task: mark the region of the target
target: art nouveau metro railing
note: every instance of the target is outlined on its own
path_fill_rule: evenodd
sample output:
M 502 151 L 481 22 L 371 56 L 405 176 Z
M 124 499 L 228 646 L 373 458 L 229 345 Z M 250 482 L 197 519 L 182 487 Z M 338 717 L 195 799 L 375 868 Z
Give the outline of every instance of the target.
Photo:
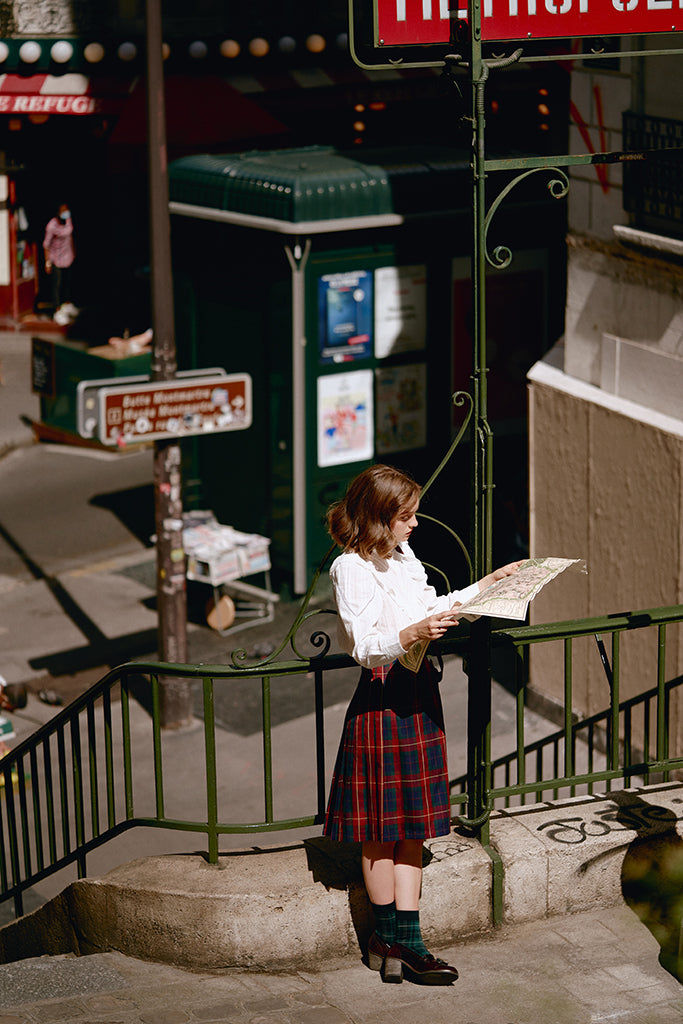
M 13 898 L 17 915 L 23 912 L 23 892 L 66 866 L 76 864 L 80 878 L 86 875 L 88 854 L 127 830 L 142 827 L 181 831 L 205 836 L 207 858 L 216 863 L 223 836 L 233 833 L 255 834 L 320 825 L 325 808 L 326 782 L 323 690 L 331 674 L 353 665 L 347 656 L 324 654 L 317 657 L 244 667 L 134 663 L 115 669 L 0 761 L 0 901 Z M 576 792 L 580 786 L 588 792 L 665 776 L 683 767 L 681 751 L 670 748 L 669 713 L 673 692 L 681 679 L 668 679 L 665 670 L 668 639 L 683 624 L 683 605 L 599 618 L 491 631 L 491 646 L 514 654 L 515 677 L 506 683 L 516 700 L 516 742 L 514 751 L 491 762 L 491 721 L 487 728 L 487 757 L 452 784 L 453 816 L 462 824 L 474 788 L 484 793 L 484 814 L 469 826 L 480 834 L 491 809 L 506 803 L 534 801 Z M 224 787 L 240 787 L 241 780 L 219 778 L 214 694 L 239 678 L 260 689 L 262 743 L 249 772 L 261 774 L 262 804 L 255 804 L 248 820 L 236 820 L 225 810 Z M 281 769 L 273 743 L 274 727 L 271 722 L 271 690 L 284 677 L 298 677 L 310 694 L 310 797 L 294 817 L 277 815 L 282 795 L 274 781 Z M 564 726 L 544 739 L 527 743 L 526 679 L 530 648 L 539 644 L 560 644 L 564 653 Z M 191 773 L 173 760 L 160 724 L 160 676 L 195 680 L 201 691 L 202 726 L 192 733 Z M 610 700 L 601 712 L 579 721 L 574 713 L 573 645 L 595 635 L 611 639 L 611 658 L 607 658 Z M 620 700 L 622 665 L 620 639 L 627 630 L 656 632 L 656 653 L 638 696 Z M 178 771 L 184 772 L 197 812 L 189 819 L 168 809 Z M 470 657 L 471 640 L 455 637 L 439 644 L 444 655 Z M 142 711 L 134 694 L 143 691 L 145 730 L 131 728 L 133 710 L 137 722 Z M 154 781 L 141 789 L 141 779 Z

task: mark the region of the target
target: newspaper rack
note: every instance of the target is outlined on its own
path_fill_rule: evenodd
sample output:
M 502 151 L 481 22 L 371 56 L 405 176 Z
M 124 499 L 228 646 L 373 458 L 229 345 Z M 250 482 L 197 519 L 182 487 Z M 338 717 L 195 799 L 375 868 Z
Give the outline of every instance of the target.
M 222 635 L 253 626 L 273 621 L 275 605 L 280 597 L 272 591 L 270 576 L 269 538 L 254 534 L 243 533 L 229 526 L 218 523 L 211 511 L 195 511 L 184 514 L 183 545 L 187 560 L 186 579 L 210 585 L 213 589 L 218 624 L 215 628 Z M 248 617 L 246 622 L 221 628 L 218 610 L 224 587 L 236 593 L 235 616 Z M 265 586 L 260 587 L 244 582 L 243 577 L 259 573 L 264 574 Z

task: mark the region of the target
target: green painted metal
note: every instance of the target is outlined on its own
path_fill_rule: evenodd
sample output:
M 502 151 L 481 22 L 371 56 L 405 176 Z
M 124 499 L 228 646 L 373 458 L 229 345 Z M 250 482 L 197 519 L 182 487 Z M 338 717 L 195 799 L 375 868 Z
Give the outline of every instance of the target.
M 85 836 L 84 827 L 83 771 L 80 726 L 80 722 L 78 718 L 70 720 L 72 767 L 73 797 L 75 832 L 74 842 L 77 855 L 78 877 L 83 878 L 86 873 L 85 855 L 82 851 Z
M 611 671 L 612 675 L 611 694 L 611 707 L 612 713 L 610 723 L 610 740 L 609 751 L 610 767 L 615 767 L 619 762 L 619 726 L 620 674 L 620 634 L 616 631 L 612 636 L 612 658 Z
M 574 750 L 572 730 L 573 686 L 573 653 L 571 641 L 565 638 L 564 645 L 564 677 L 565 681 L 564 692 L 564 776 L 571 777 L 574 773 L 574 760 L 573 756 Z M 572 789 L 571 796 L 575 795 Z
M 56 832 L 55 811 L 53 795 L 54 792 L 52 774 L 52 762 L 49 753 L 49 739 L 46 737 L 42 745 L 43 749 L 43 762 L 45 778 L 45 790 L 47 810 L 47 819 L 48 839 L 49 845 L 48 854 L 50 863 L 54 863 L 57 857 L 56 846 Z
M 114 804 L 115 800 L 115 777 L 113 759 L 111 691 L 106 691 L 103 695 L 104 746 L 105 754 L 106 792 L 107 802 L 107 821 L 109 829 L 113 827 L 115 820 Z
M 22 893 L 42 879 L 75 862 L 82 877 L 90 852 L 132 827 L 152 827 L 205 835 L 209 862 L 218 862 L 221 835 L 259 834 L 322 824 L 326 797 L 323 714 L 325 681 L 330 674 L 355 664 L 348 656 L 326 654 L 328 644 L 320 643 L 324 653 L 312 658 L 260 663 L 243 667 L 138 663 L 118 667 L 0 761 L 5 786 L 0 805 L 3 827 L 0 839 L 0 900 L 14 898 L 16 913 L 22 913 Z M 452 782 L 452 806 L 492 855 L 493 910 L 496 920 L 502 911 L 502 875 L 489 841 L 489 815 L 498 806 L 571 794 L 581 787 L 588 791 L 683 768 L 683 757 L 668 756 L 668 710 L 671 690 L 682 681 L 666 679 L 667 629 L 683 626 L 683 605 L 591 619 L 487 631 L 487 644 L 473 647 L 466 637 L 455 637 L 438 644 L 443 655 L 483 657 L 484 665 L 474 665 L 473 678 L 480 678 L 488 667 L 488 655 L 500 646 L 515 652 L 517 738 L 511 754 L 492 760 L 490 698 L 474 702 L 468 773 Z M 569 706 L 563 713 L 562 727 L 554 734 L 530 745 L 525 740 L 525 687 L 530 647 L 543 642 L 564 645 L 565 695 L 571 706 L 574 674 L 573 644 L 598 632 L 611 636 L 613 680 L 605 710 L 578 721 Z M 219 782 L 217 771 L 214 687 L 239 678 L 261 686 L 263 701 L 262 773 L 265 802 L 250 821 L 220 820 Z M 271 739 L 270 691 L 273 680 L 311 673 L 314 677 L 315 737 L 310 749 L 318 777 L 310 808 L 303 807 L 301 816 L 279 819 L 274 811 L 276 780 L 281 774 Z M 185 820 L 166 814 L 166 768 L 162 754 L 159 701 L 154 697 L 159 677 L 194 680 L 203 693 L 204 729 L 195 731 L 197 747 L 193 756 L 195 785 L 206 785 L 206 813 Z M 623 632 L 657 630 L 656 658 L 652 657 L 651 688 L 627 701 L 619 701 L 620 637 Z M 133 741 L 130 724 L 129 688 L 132 681 L 147 678 L 151 699 L 151 729 L 146 739 Z M 137 805 L 136 778 L 153 778 L 155 800 L 152 812 Z M 106 825 L 94 794 L 104 770 L 107 776 Z M 586 740 L 590 757 L 584 771 L 576 762 L 577 743 Z M 80 739 L 87 729 L 90 769 L 84 773 Z M 633 731 L 638 720 L 644 722 L 644 738 L 638 750 Z M 657 731 L 656 746 L 651 755 L 647 740 L 651 722 Z M 114 705 L 110 694 L 120 685 L 121 701 Z M 607 763 L 597 763 L 598 754 L 607 748 Z M 475 819 L 471 808 L 481 808 Z M 299 623 L 310 623 L 310 614 Z
M 272 744 L 271 721 L 270 676 L 264 676 L 262 680 L 262 716 L 263 752 L 264 796 L 265 800 L 264 819 L 267 824 L 273 824 L 272 767 Z
M 325 750 L 323 709 L 324 711 L 323 692 L 323 672 L 320 667 L 316 667 L 314 678 L 315 717 L 316 725 L 316 768 L 317 790 L 317 820 L 322 820 L 326 810 L 327 790 L 325 775 Z
M 683 149 L 674 147 L 663 149 L 639 149 L 627 151 L 617 151 L 567 155 L 528 157 L 511 157 L 486 160 L 485 165 L 486 172 L 521 170 L 525 171 L 546 169 L 557 171 L 562 167 L 597 165 L 636 162 L 640 163 L 655 159 L 661 159 L 665 152 L 667 159 L 682 159 Z M 511 190 L 508 186 L 506 193 Z
M 173 162 L 169 169 L 169 192 L 172 201 L 294 223 L 321 220 L 336 220 L 393 213 L 392 191 L 385 169 L 339 155 L 332 147 L 314 146 L 284 151 L 256 151 L 225 156 L 200 155 L 185 157 Z
M 555 797 L 572 794 L 577 786 L 583 786 L 592 794 L 595 783 L 604 782 L 608 791 L 613 780 L 623 780 L 641 777 L 645 782 L 656 772 L 668 773 L 683 763 L 683 758 L 670 758 L 668 746 L 668 711 L 671 690 L 681 684 L 683 679 L 665 680 L 666 627 L 682 621 L 680 605 L 603 618 L 524 627 L 493 631 L 493 645 L 514 643 L 515 651 L 528 651 L 530 646 L 537 643 L 562 642 L 565 647 L 565 695 L 571 694 L 572 656 L 568 651 L 576 639 L 589 636 L 588 625 L 612 634 L 612 682 L 610 686 L 610 702 L 606 710 L 580 721 L 574 720 L 568 707 L 564 709 L 562 729 L 540 741 L 526 745 L 518 729 L 517 751 L 491 763 L 493 781 L 488 793 L 489 806 L 493 808 L 502 799 L 506 807 L 512 798 L 524 798 L 532 794 L 537 802 L 550 793 Z M 619 695 L 620 659 L 620 636 L 624 631 L 656 628 L 658 632 L 656 686 L 626 701 L 621 701 Z M 586 772 L 577 773 L 574 758 L 578 738 L 584 738 L 587 744 L 588 766 Z M 636 761 L 633 737 L 635 712 L 642 713 L 642 749 Z M 657 732 L 657 748 L 651 757 L 649 739 L 653 705 Z M 526 780 L 525 767 L 531 757 L 536 757 L 536 780 Z M 594 755 L 601 749 L 605 749 L 606 765 L 604 769 L 594 769 Z M 472 784 L 466 775 L 453 782 L 454 789 L 466 789 Z M 560 769 L 559 750 L 570 747 L 573 754 Z M 544 774 L 543 761 L 550 752 L 553 759 L 553 770 Z M 513 763 L 517 768 L 517 780 L 511 781 Z M 502 772 L 504 784 L 497 781 Z
M 165 818 L 164 807 L 163 774 L 163 764 L 161 740 L 161 698 L 159 674 L 155 673 L 151 676 L 152 688 L 152 700 L 153 714 L 152 718 L 153 732 L 154 771 L 156 802 L 156 816 L 161 819 Z
M 214 705 L 214 694 L 212 680 L 208 677 L 204 677 L 202 682 L 203 690 L 204 728 L 206 768 L 207 820 L 208 855 L 210 863 L 217 863 L 218 859 L 218 795 L 215 722 Z
M 87 748 L 89 768 L 90 810 L 94 836 L 99 834 L 99 792 L 97 758 L 97 744 L 95 728 L 94 707 L 88 707 L 87 712 L 87 733 L 88 739 Z
M 657 684 L 658 691 L 657 712 L 657 740 L 656 755 L 658 762 L 668 758 L 668 707 L 664 698 L 666 687 L 665 679 L 666 625 L 661 623 L 658 630 L 658 661 Z
M 129 690 L 124 678 L 121 678 L 121 711 L 122 717 L 123 759 L 124 781 L 126 816 L 130 820 L 133 816 L 133 801 L 132 778 L 131 749 L 130 715 L 129 702 Z
M 66 766 L 67 762 L 65 750 L 64 727 L 58 729 L 57 734 L 58 769 L 59 781 L 59 788 L 62 828 L 62 839 L 64 850 L 68 855 L 70 852 L 70 838 L 69 815 L 67 789 L 68 775 Z

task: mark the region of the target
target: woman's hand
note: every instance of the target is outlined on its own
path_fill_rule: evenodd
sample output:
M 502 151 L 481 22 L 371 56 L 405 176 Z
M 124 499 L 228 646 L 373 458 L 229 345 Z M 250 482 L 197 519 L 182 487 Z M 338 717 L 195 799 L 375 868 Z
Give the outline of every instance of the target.
M 492 584 L 508 576 L 512 575 L 518 570 L 525 560 L 521 559 L 507 564 L 495 570 L 479 581 L 479 590 L 481 591 Z
M 456 604 L 451 609 L 436 613 L 403 629 L 399 634 L 399 641 L 404 650 L 408 650 L 415 643 L 422 640 L 431 640 L 441 638 L 449 628 L 458 624 L 459 620 L 456 614 L 456 608 L 460 606 Z

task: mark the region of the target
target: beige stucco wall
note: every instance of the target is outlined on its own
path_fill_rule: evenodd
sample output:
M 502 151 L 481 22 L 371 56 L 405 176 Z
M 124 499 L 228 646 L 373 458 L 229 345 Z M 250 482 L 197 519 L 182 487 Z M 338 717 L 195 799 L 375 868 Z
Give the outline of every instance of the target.
M 572 168 L 569 195 L 568 271 L 565 334 L 561 345 L 530 373 L 530 474 L 531 553 L 586 558 L 588 575 L 564 575 L 547 588 L 532 605 L 531 620 L 536 623 L 604 615 L 683 603 L 683 265 L 674 241 L 634 239 L 623 205 L 621 164 L 612 164 L 605 170 L 588 165 Z M 601 69 L 599 62 L 575 63 L 571 75 L 572 117 L 569 152 L 622 149 L 621 118 L 626 109 L 681 119 L 680 102 L 671 103 L 680 57 L 622 59 L 617 70 Z M 582 717 L 608 707 L 610 691 L 593 637 L 573 643 L 573 709 Z M 653 628 L 621 634 L 621 699 L 637 695 L 657 684 L 657 629 Z M 561 707 L 564 699 L 564 652 L 562 643 L 532 648 L 530 688 Z M 683 674 L 683 626 L 667 627 L 667 679 Z M 674 699 L 669 718 L 674 746 L 683 751 L 683 717 Z
M 532 605 L 531 621 L 536 623 L 636 611 L 683 602 L 683 423 L 608 394 L 544 363 L 531 371 L 530 394 L 531 554 L 585 558 L 588 574 L 564 575 L 543 591 Z M 583 716 L 606 708 L 610 695 L 595 643 L 593 639 L 574 642 L 573 708 Z M 656 685 L 657 629 L 621 635 L 621 695 L 623 699 Z M 544 644 L 533 648 L 530 687 L 557 704 L 563 703 L 563 644 Z M 683 627 L 672 626 L 667 629 L 667 679 L 683 673 Z M 675 732 L 678 727 L 675 707 L 670 721 Z

